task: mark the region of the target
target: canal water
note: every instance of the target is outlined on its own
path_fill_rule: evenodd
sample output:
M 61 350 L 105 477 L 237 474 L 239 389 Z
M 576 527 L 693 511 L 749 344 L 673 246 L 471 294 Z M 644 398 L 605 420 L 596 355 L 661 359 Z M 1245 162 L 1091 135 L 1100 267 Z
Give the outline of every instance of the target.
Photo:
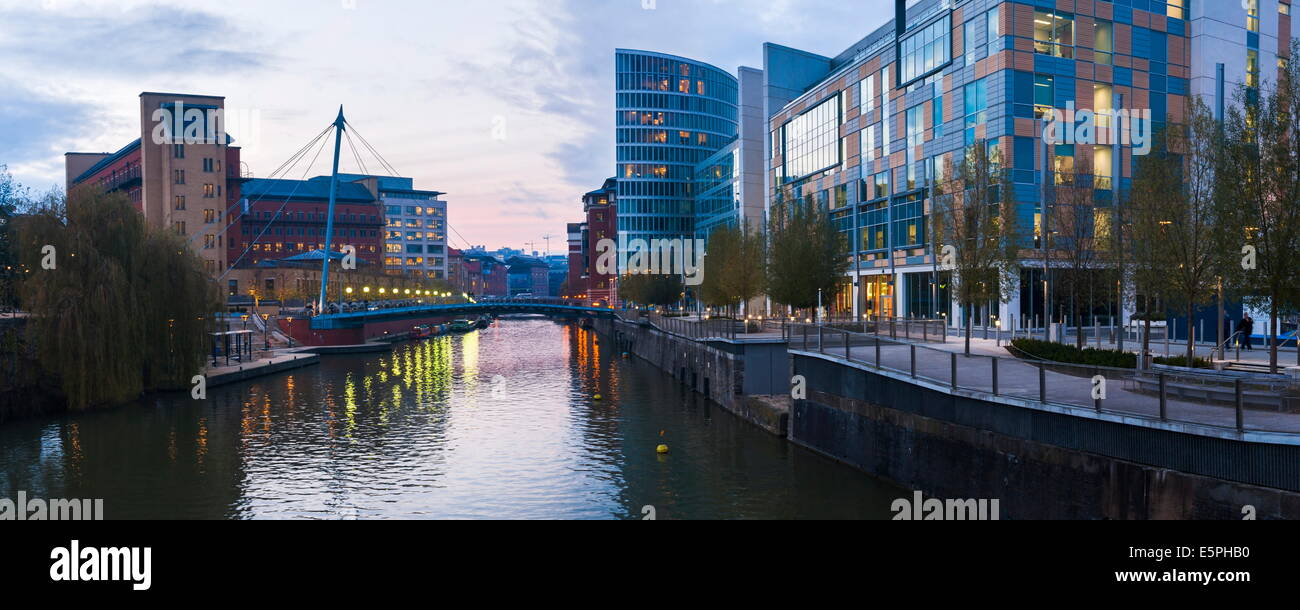
M 625 359 L 591 331 L 545 319 L 509 319 L 476 333 L 397 345 L 392 353 L 325 357 L 319 365 L 207 390 L 207 401 L 192 400 L 188 393 L 154 396 L 137 404 L 92 413 L 14 421 L 0 426 L 0 497 L 16 498 L 19 489 L 36 498 L 102 498 L 108 519 L 384 518 L 639 519 L 652 515 L 660 519 L 889 518 L 889 502 L 910 493 L 770 435 L 679 386 L 673 379 L 637 358 Z M 655 452 L 661 443 L 671 448 L 665 456 Z

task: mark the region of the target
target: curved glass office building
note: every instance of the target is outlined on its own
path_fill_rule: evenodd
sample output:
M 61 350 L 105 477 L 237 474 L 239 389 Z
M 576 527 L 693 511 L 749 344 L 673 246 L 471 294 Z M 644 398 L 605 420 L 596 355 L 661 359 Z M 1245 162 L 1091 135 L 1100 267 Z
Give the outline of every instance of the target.
M 617 219 L 619 235 L 627 240 L 692 238 L 696 229 L 692 187 L 695 166 L 735 140 L 738 132 L 738 83 L 735 77 L 720 69 L 694 60 L 653 52 L 618 49 L 616 53 L 616 123 Z

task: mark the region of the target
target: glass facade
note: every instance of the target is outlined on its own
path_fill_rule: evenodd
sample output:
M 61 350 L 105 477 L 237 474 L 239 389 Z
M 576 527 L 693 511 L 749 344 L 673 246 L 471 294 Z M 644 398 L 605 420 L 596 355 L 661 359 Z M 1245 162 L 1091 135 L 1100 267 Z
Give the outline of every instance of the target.
M 795 118 L 780 129 L 781 152 L 785 162 L 781 170 L 781 181 L 794 181 L 838 165 L 843 161 L 840 157 L 841 148 L 839 136 L 839 127 L 843 120 L 842 96 L 838 94 L 823 101 Z
M 736 77 L 709 65 L 683 58 L 646 51 L 616 50 L 616 136 L 617 218 L 619 234 L 629 239 L 689 238 L 695 234 L 696 202 L 695 167 L 737 139 L 738 127 L 738 83 Z M 703 206 L 722 205 L 715 192 Z

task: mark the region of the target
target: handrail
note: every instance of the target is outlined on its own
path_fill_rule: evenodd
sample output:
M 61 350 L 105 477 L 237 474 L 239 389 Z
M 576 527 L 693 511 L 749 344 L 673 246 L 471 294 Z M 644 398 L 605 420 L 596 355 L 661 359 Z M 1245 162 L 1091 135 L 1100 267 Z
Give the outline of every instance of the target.
M 791 324 L 789 350 L 819 353 L 952 388 L 1033 401 L 1045 405 L 1061 405 L 1094 409 L 1098 412 L 1122 413 L 1126 416 L 1151 417 L 1148 404 L 1159 404 L 1159 421 L 1181 421 L 1226 430 L 1235 430 L 1245 432 L 1245 404 L 1293 406 L 1299 398 L 1271 383 L 1260 385 L 1239 378 L 1227 379 L 1220 375 L 1172 371 L 1153 371 L 1025 359 L 1010 355 L 961 354 L 959 350 L 949 350 L 821 325 Z M 1030 377 L 1037 368 L 1037 395 L 1031 395 L 1024 378 L 1009 391 L 999 385 L 999 362 L 1015 363 L 1003 370 Z M 1098 376 L 1111 382 L 1118 393 L 1113 403 L 1088 393 L 1090 376 L 1095 391 Z M 1299 434 L 1286 420 L 1253 426 L 1249 430 Z M 918 367 L 916 355 L 923 350 L 939 354 L 939 360 L 927 360 L 923 369 Z M 1215 416 L 1203 406 L 1223 406 L 1236 411 Z M 905 358 L 900 367 L 898 348 L 905 346 L 910 353 L 910 365 Z M 1170 416 L 1169 411 L 1186 409 L 1194 405 L 1185 417 Z M 987 358 L 988 374 L 972 373 Z M 1181 381 L 1199 381 L 1196 388 L 1171 382 Z M 891 352 L 882 356 L 881 345 L 891 347 Z M 948 362 L 949 366 L 936 369 L 937 362 Z M 1048 373 L 1058 376 L 1049 383 Z M 1296 415 L 1296 426 L 1300 428 L 1300 415 Z M 1183 403 L 1170 403 L 1171 396 Z

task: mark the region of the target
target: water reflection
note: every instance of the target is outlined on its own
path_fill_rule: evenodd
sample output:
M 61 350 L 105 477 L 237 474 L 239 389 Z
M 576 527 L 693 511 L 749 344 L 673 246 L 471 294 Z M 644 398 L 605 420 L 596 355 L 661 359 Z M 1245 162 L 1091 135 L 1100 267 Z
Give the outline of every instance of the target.
M 104 498 L 108 518 L 642 518 L 642 506 L 653 505 L 658 518 L 848 518 L 888 516 L 888 503 L 901 492 L 846 467 L 784 443 L 683 390 L 670 378 L 636 359 L 622 359 L 591 331 L 546 320 L 510 320 L 480 332 L 399 345 L 392 353 L 328 357 L 320 365 L 210 390 L 206 402 L 179 393 L 110 411 L 14 422 L 0 428 L 0 494 L 13 498 L 20 488 L 34 496 Z M 671 446 L 668 456 L 654 453 L 660 441 Z

